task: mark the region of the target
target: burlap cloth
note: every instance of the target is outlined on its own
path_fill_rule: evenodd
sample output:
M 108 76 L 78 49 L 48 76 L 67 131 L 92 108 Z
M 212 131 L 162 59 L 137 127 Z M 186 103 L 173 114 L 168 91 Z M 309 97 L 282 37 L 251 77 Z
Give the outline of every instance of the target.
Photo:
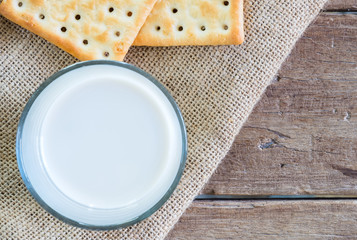
M 23 183 L 17 168 L 15 149 L 15 141 L 17 125 L 22 110 L 29 97 L 46 78 L 60 69 L 77 61 L 71 56 L 39 37 L 8 21 L 0 16 L 0 154 L 1 163 L 0 168 L 0 239 L 163 239 L 207 181 L 229 149 L 236 135 L 256 103 L 301 34 L 318 13 L 326 0 L 246 0 L 244 5 L 246 41 L 241 46 L 197 47 L 172 47 L 160 48 L 132 47 L 125 60 L 145 70 L 154 76 L 168 88 L 177 102 L 183 114 L 188 134 L 188 157 L 185 171 L 180 183 L 173 195 L 163 207 L 148 219 L 131 227 L 113 231 L 90 231 L 70 226 L 61 222 L 42 209 L 31 196 Z

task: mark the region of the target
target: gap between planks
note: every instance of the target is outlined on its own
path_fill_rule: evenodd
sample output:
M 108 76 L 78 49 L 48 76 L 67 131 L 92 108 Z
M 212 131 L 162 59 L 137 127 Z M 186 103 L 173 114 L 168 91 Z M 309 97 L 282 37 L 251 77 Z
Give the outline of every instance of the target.
M 196 197 L 194 201 L 200 201 L 215 200 L 222 201 L 226 200 L 231 201 L 252 201 L 256 200 L 260 201 L 265 200 L 282 200 L 287 201 L 292 200 L 290 201 L 301 200 L 357 200 L 357 195 L 263 195 L 259 196 L 251 195 L 213 195 L 203 194 Z

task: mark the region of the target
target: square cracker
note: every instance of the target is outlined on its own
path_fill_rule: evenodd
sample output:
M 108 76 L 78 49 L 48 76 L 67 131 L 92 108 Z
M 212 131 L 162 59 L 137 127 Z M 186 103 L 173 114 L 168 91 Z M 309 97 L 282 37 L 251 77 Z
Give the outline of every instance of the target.
M 241 44 L 244 38 L 243 23 L 243 0 L 158 0 L 134 42 L 134 45 L 157 46 L 190 45 L 220 45 Z
M 5 17 L 51 42 L 76 57 L 81 60 L 104 59 L 122 60 L 130 47 L 157 0 L 3 0 L 0 4 L 0 13 Z

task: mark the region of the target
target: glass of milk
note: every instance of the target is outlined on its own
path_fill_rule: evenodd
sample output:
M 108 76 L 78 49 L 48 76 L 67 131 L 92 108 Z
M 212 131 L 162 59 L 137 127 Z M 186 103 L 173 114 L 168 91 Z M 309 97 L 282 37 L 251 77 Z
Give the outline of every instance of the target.
M 41 206 L 53 215 L 63 221 L 79 227 L 108 230 L 132 225 L 150 216 L 164 204 L 173 192 L 179 181 L 185 165 L 187 148 L 186 130 L 179 108 L 167 90 L 156 80 L 146 72 L 129 64 L 113 61 L 95 60 L 75 64 L 61 70 L 45 81 L 28 101 L 19 122 L 16 146 L 18 164 L 21 175 L 29 191 Z

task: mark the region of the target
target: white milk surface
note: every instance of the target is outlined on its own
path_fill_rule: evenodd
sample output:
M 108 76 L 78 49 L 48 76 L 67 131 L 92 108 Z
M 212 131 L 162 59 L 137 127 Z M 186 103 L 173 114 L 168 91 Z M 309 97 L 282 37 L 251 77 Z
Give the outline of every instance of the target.
M 86 224 L 99 225 L 119 224 L 132 220 L 152 207 L 164 196 L 176 177 L 182 155 L 182 134 L 176 113 L 164 94 L 154 84 L 138 73 L 121 67 L 109 65 L 94 65 L 79 68 L 63 75 L 50 84 L 38 97 L 30 109 L 24 125 L 21 145 L 24 170 L 38 195 L 54 210 L 69 219 Z

